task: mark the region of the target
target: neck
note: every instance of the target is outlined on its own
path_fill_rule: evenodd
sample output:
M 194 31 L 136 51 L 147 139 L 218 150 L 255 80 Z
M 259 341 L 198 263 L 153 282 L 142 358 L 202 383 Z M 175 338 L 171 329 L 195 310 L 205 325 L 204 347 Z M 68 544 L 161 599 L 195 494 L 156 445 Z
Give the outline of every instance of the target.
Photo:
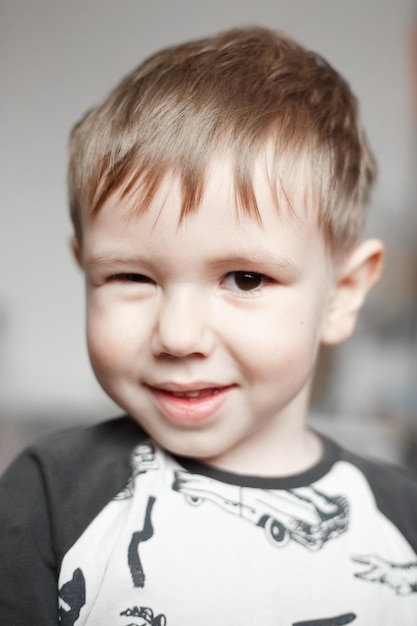
M 269 433 L 267 438 L 262 435 L 253 437 L 248 441 L 243 441 L 223 455 L 203 460 L 208 464 L 222 470 L 240 474 L 270 477 L 281 477 L 297 474 L 307 470 L 320 461 L 323 453 L 323 447 L 321 439 L 314 433 L 305 427 L 301 430 L 295 429 L 285 433 L 280 432 L 278 436 Z

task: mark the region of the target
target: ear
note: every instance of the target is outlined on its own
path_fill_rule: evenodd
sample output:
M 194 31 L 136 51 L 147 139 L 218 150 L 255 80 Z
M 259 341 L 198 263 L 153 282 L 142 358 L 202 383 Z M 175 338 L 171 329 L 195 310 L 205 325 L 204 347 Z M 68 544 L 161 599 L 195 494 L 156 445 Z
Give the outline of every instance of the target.
M 82 260 L 82 256 L 81 249 L 79 243 L 77 239 L 74 234 L 71 238 L 71 239 L 70 243 L 73 256 L 80 268 L 82 269 L 83 265 Z
M 378 281 L 382 272 L 384 253 L 384 246 L 379 240 L 371 239 L 363 242 L 350 253 L 346 259 L 342 261 L 336 273 L 334 291 L 328 307 L 323 326 L 321 340 L 323 344 L 337 344 L 348 338 L 354 331 L 358 314 L 368 293 Z

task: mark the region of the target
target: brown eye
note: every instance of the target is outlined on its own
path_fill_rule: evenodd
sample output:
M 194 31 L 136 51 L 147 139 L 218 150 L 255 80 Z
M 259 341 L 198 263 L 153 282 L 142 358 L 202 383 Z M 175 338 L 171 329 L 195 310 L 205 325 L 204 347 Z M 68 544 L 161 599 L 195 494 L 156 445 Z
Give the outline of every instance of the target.
M 257 289 L 263 285 L 265 281 L 265 278 L 262 274 L 254 272 L 236 271 L 238 272 L 232 272 L 227 275 L 224 282 L 227 288 L 236 291 L 249 292 Z

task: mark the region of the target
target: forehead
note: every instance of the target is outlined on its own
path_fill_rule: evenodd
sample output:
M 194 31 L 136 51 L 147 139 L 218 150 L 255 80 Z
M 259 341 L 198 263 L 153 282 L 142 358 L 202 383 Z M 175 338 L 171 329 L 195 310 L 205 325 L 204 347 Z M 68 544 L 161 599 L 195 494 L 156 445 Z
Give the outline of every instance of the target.
M 201 186 L 201 196 L 190 208 L 181 174 L 172 169 L 167 172 L 152 192 L 150 203 L 143 202 L 143 198 L 148 196 L 149 188 L 146 184 L 145 176 L 129 186 L 128 192 L 124 191 L 123 185 L 110 195 L 94 216 L 83 215 L 83 229 L 103 220 L 103 213 L 110 220 L 123 225 L 132 221 L 139 217 L 144 217 L 143 225 L 151 219 L 155 231 L 162 216 L 174 223 L 177 232 L 192 221 L 194 215 L 203 214 L 209 219 L 215 219 L 216 208 L 221 207 L 221 215 L 223 220 L 227 221 L 236 228 L 252 222 L 265 227 L 271 227 L 271 207 L 275 208 L 273 218 L 277 215 L 283 220 L 295 220 L 299 226 L 308 229 L 315 228 L 318 223 L 319 213 L 319 194 L 315 193 L 312 182 L 314 178 L 310 161 L 306 156 L 283 156 L 278 160 L 269 145 L 255 159 L 242 185 L 242 180 L 237 181 L 236 164 L 226 156 L 215 155 L 211 158 Z M 188 211 L 183 209 L 188 203 Z M 148 180 L 153 179 L 152 172 Z

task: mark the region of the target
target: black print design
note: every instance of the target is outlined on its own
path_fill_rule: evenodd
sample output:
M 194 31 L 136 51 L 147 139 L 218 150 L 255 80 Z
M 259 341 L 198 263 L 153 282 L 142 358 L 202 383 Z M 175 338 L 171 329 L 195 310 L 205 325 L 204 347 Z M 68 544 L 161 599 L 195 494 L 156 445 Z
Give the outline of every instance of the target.
M 382 583 L 394 589 L 397 595 L 406 595 L 417 592 L 417 561 L 403 564 L 395 563 L 390 562 L 376 555 L 356 555 L 351 558 L 356 562 L 368 566 L 368 569 L 361 572 L 356 572 L 355 577 L 363 580 Z
M 319 619 L 294 623 L 293 626 L 344 626 L 351 623 L 356 619 L 356 614 L 350 613 L 330 618 Z
M 155 470 L 159 468 L 157 460 L 156 462 L 155 448 L 151 440 L 148 440 L 140 444 L 134 449 L 131 458 L 131 476 L 125 488 L 115 496 L 114 500 L 123 500 L 132 497 L 134 490 L 134 481 L 137 476 L 151 470 Z
M 153 527 L 151 519 L 152 508 L 155 502 L 155 497 L 150 496 L 148 500 L 145 516 L 144 525 L 142 530 L 133 533 L 128 550 L 128 562 L 134 586 L 143 588 L 145 583 L 145 576 L 144 571 L 139 554 L 139 544 L 148 540 L 153 536 Z
M 264 528 L 267 538 L 275 545 L 284 546 L 290 539 L 312 550 L 321 549 L 325 543 L 347 531 L 349 521 L 348 514 L 349 508 L 347 500 L 342 496 L 329 496 L 312 487 L 299 488 L 295 490 L 285 490 L 279 491 L 251 489 L 225 484 L 201 475 L 195 475 L 183 470 L 176 470 L 174 474 L 173 489 L 185 495 L 186 501 L 193 505 L 199 505 L 207 499 L 229 512 Z
M 154 616 L 152 609 L 145 607 L 141 607 L 139 608 L 135 606 L 132 609 L 128 609 L 119 614 L 122 616 L 132 617 L 140 619 L 130 623 L 125 626 L 166 626 L 167 622 L 166 617 L 162 614 Z
M 74 626 L 80 614 L 81 608 L 85 605 L 86 599 L 86 594 L 85 579 L 81 569 L 77 568 L 73 574 L 72 580 L 64 584 L 59 591 L 59 622 L 61 626 Z

